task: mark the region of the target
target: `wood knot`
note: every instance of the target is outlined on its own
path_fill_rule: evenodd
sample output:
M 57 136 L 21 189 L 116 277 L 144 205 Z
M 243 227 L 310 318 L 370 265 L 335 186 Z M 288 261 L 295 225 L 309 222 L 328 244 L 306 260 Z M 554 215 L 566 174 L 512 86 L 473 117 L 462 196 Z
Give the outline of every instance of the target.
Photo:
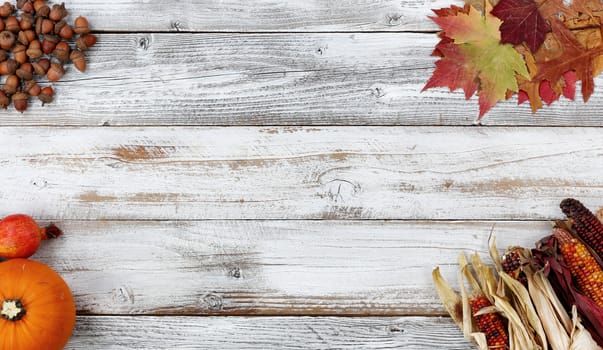
M 347 180 L 339 179 L 335 179 L 326 183 L 326 191 L 325 196 L 330 200 L 335 203 L 344 203 L 351 198 L 356 196 L 361 190 L 361 186 L 360 185 Z
M 394 14 L 387 14 L 386 17 L 386 24 L 390 26 L 397 26 L 401 24 L 402 20 L 402 14 L 396 13 L 392 13 Z
M 228 274 L 229 274 L 229 276 L 237 279 L 241 278 L 241 271 L 239 267 L 235 267 L 231 269 Z
M 150 39 L 146 36 L 145 36 L 138 39 L 138 48 L 145 51 L 149 49 L 150 45 Z
M 202 301 L 206 308 L 213 311 L 218 311 L 222 310 L 223 306 L 223 301 L 222 297 L 216 294 L 213 293 L 209 293 L 202 297 Z
M 171 29 L 172 29 L 178 32 L 184 30 L 184 26 L 182 22 L 178 20 L 175 20 L 171 22 Z
M 129 286 L 125 285 L 126 286 L 121 286 L 113 291 L 113 299 L 117 302 L 124 304 L 134 304 L 135 300 L 133 289 Z

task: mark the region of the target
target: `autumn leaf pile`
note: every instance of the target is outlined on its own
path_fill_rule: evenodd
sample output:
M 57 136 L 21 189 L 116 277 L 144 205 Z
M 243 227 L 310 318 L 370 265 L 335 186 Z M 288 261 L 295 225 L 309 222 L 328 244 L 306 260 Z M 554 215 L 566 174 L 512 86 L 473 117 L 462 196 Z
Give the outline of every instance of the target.
M 455 6 L 434 10 L 435 16 L 430 17 L 442 30 L 439 34 L 440 40 L 435 47 L 433 56 L 439 57 L 434 72 L 422 90 L 437 87 L 447 87 L 452 91 L 461 88 L 467 99 L 477 93 L 479 104 L 479 119 L 497 103 L 517 95 L 518 104 L 529 102 L 533 112 L 564 97 L 573 100 L 575 96 L 576 83 L 580 81 L 582 98 L 586 102 L 594 91 L 594 77 L 603 71 L 603 42 L 602 38 L 603 4 L 600 0 L 513 0 L 487 1 L 467 0 L 463 7 Z

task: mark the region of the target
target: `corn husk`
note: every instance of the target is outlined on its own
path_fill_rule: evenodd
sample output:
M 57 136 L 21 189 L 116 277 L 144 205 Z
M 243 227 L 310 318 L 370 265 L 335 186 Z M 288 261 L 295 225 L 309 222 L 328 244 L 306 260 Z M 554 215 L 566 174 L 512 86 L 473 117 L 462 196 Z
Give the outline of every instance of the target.
M 535 308 L 528 291 L 522 283 L 516 280 L 503 271 L 501 263 L 501 259 L 496 245 L 496 241 L 493 236 L 490 241 L 490 255 L 495 267 L 502 282 L 499 286 L 505 286 L 508 293 L 508 297 L 511 301 L 514 308 L 521 321 L 521 325 L 525 328 L 525 334 L 530 338 L 529 342 L 534 348 L 538 347 L 544 350 L 548 350 L 548 345 L 545 332 L 541 321 Z
M 602 348 L 596 343 L 592 337 L 590 332 L 585 329 L 581 323 L 579 318 L 576 306 L 574 305 L 572 308 L 573 322 L 573 326 L 571 338 L 571 345 L 568 350 L 601 350 Z
M 557 254 L 557 243 L 555 237 L 549 236 L 538 242 L 537 247 L 533 252 L 534 256 L 540 263 L 540 265 L 545 267 L 544 272 L 548 279 L 554 291 L 561 303 L 569 309 L 575 305 L 581 318 L 581 323 L 590 333 L 599 346 L 603 346 L 603 308 L 599 306 L 588 297 L 581 293 L 574 285 L 569 268 Z

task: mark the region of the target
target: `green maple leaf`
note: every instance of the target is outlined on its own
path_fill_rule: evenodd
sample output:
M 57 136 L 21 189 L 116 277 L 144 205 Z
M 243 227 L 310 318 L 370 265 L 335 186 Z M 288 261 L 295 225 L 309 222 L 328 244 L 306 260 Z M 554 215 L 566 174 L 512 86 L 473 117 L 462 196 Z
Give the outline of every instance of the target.
M 444 69 L 447 65 L 451 70 L 456 65 L 448 64 L 440 65 L 436 62 L 436 70 L 424 89 L 436 86 L 447 86 L 452 89 L 465 86 L 471 86 L 472 82 L 478 81 L 478 91 L 480 111 L 478 119 L 482 118 L 485 113 L 499 101 L 506 99 L 508 91 L 517 92 L 518 88 L 516 73 L 529 79 L 529 74 L 522 56 L 510 44 L 501 44 L 501 38 L 499 28 L 502 22 L 497 18 L 490 14 L 491 6 L 487 1 L 484 16 L 471 5 L 468 12 L 457 11 L 456 15 L 451 15 L 431 17 L 432 20 L 442 28 L 443 36 L 453 40 L 447 45 L 457 45 L 459 49 L 454 58 L 442 57 L 441 62 L 452 59 L 463 60 L 463 65 L 457 62 L 456 66 L 466 67 L 461 74 L 451 74 Z

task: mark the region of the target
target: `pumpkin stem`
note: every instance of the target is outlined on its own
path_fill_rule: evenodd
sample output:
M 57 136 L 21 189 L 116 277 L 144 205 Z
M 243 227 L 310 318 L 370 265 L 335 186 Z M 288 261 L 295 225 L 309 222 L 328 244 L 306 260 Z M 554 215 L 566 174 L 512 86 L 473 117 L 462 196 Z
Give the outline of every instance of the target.
M 59 237 L 62 233 L 62 230 L 55 225 L 54 224 L 50 224 L 50 225 L 40 229 L 40 233 L 43 241 L 44 240 L 51 239 Z
M 23 305 L 21 301 L 17 299 L 5 299 L 2 304 L 2 308 L 0 312 L 0 316 L 5 319 L 11 321 L 17 321 L 23 318 L 26 314 L 26 310 Z

